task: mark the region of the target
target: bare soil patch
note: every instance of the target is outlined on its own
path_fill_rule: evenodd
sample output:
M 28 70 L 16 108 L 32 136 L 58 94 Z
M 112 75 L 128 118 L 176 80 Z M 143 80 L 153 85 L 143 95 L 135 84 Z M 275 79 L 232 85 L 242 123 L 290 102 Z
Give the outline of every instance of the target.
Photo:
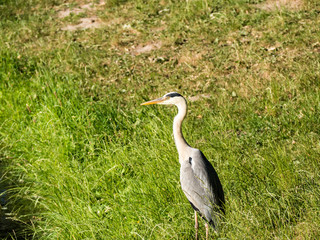
M 156 42 L 150 43 L 143 45 L 139 45 L 133 49 L 132 54 L 135 55 L 139 55 L 144 53 L 148 53 L 154 50 L 159 49 L 161 48 L 162 44 L 162 42 L 160 41 Z
M 83 29 L 94 28 L 98 28 L 102 26 L 103 24 L 101 20 L 99 18 L 95 17 L 90 17 L 88 18 L 82 18 L 80 19 L 80 23 L 75 25 L 68 25 L 65 27 L 61 28 L 62 30 L 69 31 L 79 30 Z
M 70 14 L 74 14 L 77 15 L 86 11 L 87 10 L 95 11 L 99 7 L 105 5 L 105 3 L 106 2 L 102 1 L 97 4 L 89 3 L 81 5 L 77 8 L 62 10 L 58 11 L 58 17 L 60 18 L 64 18 L 70 15 Z
M 303 0 L 269 0 L 257 5 L 257 7 L 263 10 L 270 11 L 278 10 L 282 8 L 284 8 L 290 10 L 300 10 L 303 6 Z
M 83 4 L 78 7 L 70 9 L 62 10 L 58 11 L 58 17 L 62 19 L 67 17 L 71 14 L 73 14 L 77 15 L 84 12 L 88 11 L 90 17 L 82 18 L 80 19 L 80 23 L 73 25 L 71 24 L 66 26 L 60 29 L 67 31 L 72 31 L 81 29 L 96 28 L 100 27 L 104 24 L 103 23 L 100 18 L 96 17 L 94 14 L 98 9 L 100 7 L 106 4 L 105 3 L 104 1 L 100 1 L 100 2 L 96 4 L 92 3 L 87 3 Z

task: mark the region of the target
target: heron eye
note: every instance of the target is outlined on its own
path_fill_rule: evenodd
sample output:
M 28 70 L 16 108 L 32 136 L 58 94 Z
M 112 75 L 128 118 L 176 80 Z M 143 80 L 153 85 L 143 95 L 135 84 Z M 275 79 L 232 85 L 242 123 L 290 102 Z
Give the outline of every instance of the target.
M 189 162 L 191 166 L 192 164 L 192 159 L 193 158 L 189 157 Z

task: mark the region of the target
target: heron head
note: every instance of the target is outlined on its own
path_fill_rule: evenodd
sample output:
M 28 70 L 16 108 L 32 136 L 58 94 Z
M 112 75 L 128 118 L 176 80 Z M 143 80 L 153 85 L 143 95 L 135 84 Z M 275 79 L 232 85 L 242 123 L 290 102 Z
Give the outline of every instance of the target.
M 183 100 L 185 103 L 185 100 L 183 96 L 176 92 L 171 92 L 166 94 L 163 97 L 159 98 L 146 102 L 145 102 L 140 105 L 162 104 L 165 105 L 176 105 Z

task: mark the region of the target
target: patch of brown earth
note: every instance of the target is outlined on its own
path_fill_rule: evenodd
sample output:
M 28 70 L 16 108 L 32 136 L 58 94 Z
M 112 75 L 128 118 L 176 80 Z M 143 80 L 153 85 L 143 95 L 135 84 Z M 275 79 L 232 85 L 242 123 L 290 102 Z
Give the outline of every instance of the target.
M 61 29 L 65 31 L 70 31 L 87 29 L 92 28 L 98 28 L 102 26 L 103 24 L 101 20 L 98 17 L 94 16 L 90 16 L 92 17 L 82 18 L 80 19 L 80 23 L 79 23 L 75 25 L 68 25 L 62 28 Z M 63 18 L 67 17 L 71 14 L 73 14 L 77 15 L 86 11 L 91 11 L 89 12 L 95 11 L 101 6 L 105 5 L 105 1 L 100 1 L 98 4 L 90 3 L 83 4 L 76 8 L 58 11 L 58 16 L 59 18 Z
M 103 24 L 99 18 L 95 17 L 91 17 L 89 18 L 82 18 L 80 19 L 80 23 L 76 25 L 68 25 L 65 27 L 61 28 L 62 30 L 67 31 L 81 30 L 91 28 L 98 28 L 102 26 Z
M 87 10 L 95 10 L 100 6 L 106 5 L 104 1 L 102 1 L 97 4 L 90 3 L 88 4 L 81 5 L 77 8 L 71 9 L 62 10 L 58 12 L 58 17 L 60 18 L 64 18 L 72 14 L 78 15 L 78 14 L 82 13 Z
M 132 50 L 132 54 L 135 55 L 139 55 L 144 53 L 148 53 L 154 50 L 159 49 L 161 48 L 162 44 L 162 42 L 160 41 L 156 42 L 155 42 L 143 45 L 139 45 Z
M 270 11 L 278 10 L 282 8 L 284 8 L 290 10 L 298 10 L 302 8 L 304 4 L 303 5 L 303 0 L 269 0 L 257 5 L 257 7 L 263 10 Z

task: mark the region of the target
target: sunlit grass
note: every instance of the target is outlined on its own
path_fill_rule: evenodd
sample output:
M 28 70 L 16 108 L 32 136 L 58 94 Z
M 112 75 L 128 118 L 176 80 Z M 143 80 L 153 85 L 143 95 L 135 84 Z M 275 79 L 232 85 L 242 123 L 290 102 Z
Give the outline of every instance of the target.
M 142 102 L 176 90 L 189 100 L 189 109 L 183 132 L 189 144 L 202 150 L 217 170 L 225 191 L 227 213 L 217 238 L 239 239 L 316 239 L 320 236 L 319 189 L 320 116 L 319 69 L 319 5 L 316 1 L 305 3 L 301 9 L 263 10 L 259 5 L 264 1 L 184 1 L 175 3 L 170 1 L 150 1 L 147 5 L 141 1 L 112 1 L 93 10 L 61 19 L 56 16 L 61 9 L 79 7 L 80 3 L 64 4 L 58 1 L 8 1 L 0 6 L 8 10 L 0 13 L 0 132 L 1 179 L 6 184 L 9 208 L 15 219 L 23 222 L 30 233 L 30 238 L 41 239 L 188 239 L 194 238 L 193 211 L 180 188 L 178 157 L 172 137 L 172 120 L 176 110 L 167 106 L 139 106 Z M 68 24 L 76 24 L 82 16 L 97 16 L 105 23 L 104 27 L 70 32 L 60 30 Z M 161 47 L 137 54 L 134 50 L 156 42 Z M 204 222 L 200 221 L 200 237 L 204 239 Z

